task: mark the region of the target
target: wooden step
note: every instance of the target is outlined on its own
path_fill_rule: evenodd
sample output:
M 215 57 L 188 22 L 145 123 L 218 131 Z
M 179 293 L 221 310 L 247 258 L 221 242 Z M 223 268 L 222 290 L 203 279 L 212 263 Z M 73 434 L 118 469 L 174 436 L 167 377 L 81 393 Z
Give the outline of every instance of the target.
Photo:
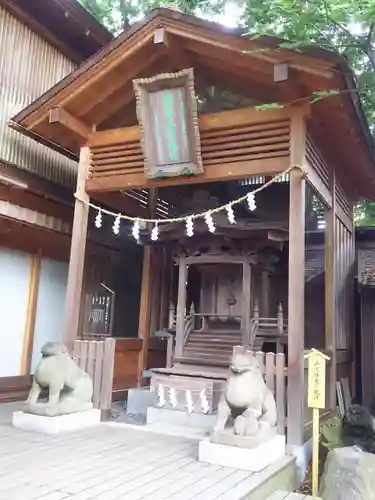
M 224 335 L 226 336 L 237 335 L 241 336 L 241 330 L 235 329 L 237 330 L 217 329 L 194 329 L 193 328 L 192 333 L 204 334 L 213 335 Z
M 210 347 L 204 348 L 196 348 L 196 347 L 188 345 L 184 347 L 184 352 L 189 352 L 198 354 L 203 353 L 201 354 L 214 355 L 225 357 L 229 357 L 233 354 L 232 353 L 229 349 L 227 351 L 214 348 L 208 348 Z
M 208 359 L 192 358 L 188 356 L 183 355 L 183 356 L 174 358 L 174 363 L 188 364 L 193 365 L 199 365 L 208 366 L 223 367 L 227 368 L 229 365 L 229 361 L 217 360 L 213 360 L 209 358 Z
M 212 346 L 219 345 L 225 347 L 232 347 L 236 345 L 240 345 L 242 343 L 236 343 L 239 341 L 235 341 L 224 339 L 211 339 L 207 340 L 203 339 L 193 338 L 188 337 L 187 342 L 196 345 L 203 345 Z
M 216 354 L 222 354 L 228 356 L 232 356 L 233 351 L 233 347 L 212 346 L 202 345 L 198 345 L 187 343 L 184 348 L 185 351 L 185 349 L 197 352 L 204 352 Z
M 237 342 L 241 342 L 242 338 L 241 336 L 221 336 L 217 335 L 213 336 L 210 336 L 203 334 L 190 333 L 188 338 L 190 339 L 208 341 L 214 342 L 219 341 L 235 343 Z

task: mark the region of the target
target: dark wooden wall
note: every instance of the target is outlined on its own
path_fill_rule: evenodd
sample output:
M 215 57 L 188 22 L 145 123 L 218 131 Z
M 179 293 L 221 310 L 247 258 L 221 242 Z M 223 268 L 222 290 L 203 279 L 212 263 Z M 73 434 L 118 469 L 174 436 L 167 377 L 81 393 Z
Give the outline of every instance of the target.
M 375 397 L 375 287 L 361 287 L 361 310 L 360 321 L 361 327 L 360 344 L 361 360 L 360 364 L 361 378 L 362 403 L 369 406 Z

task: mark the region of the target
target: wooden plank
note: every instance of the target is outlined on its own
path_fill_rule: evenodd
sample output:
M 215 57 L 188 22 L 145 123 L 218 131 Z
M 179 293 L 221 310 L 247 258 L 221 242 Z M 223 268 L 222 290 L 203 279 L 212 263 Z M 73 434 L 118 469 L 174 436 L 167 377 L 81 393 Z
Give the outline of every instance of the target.
M 87 370 L 86 370 L 89 376 L 93 379 L 94 377 L 95 368 L 95 364 L 97 352 L 96 353 L 97 349 L 98 342 L 94 341 L 90 341 L 88 346 L 88 350 L 87 355 L 88 356 L 87 363 Z
M 274 395 L 275 391 L 275 354 L 271 352 L 267 352 L 269 353 L 266 353 L 265 372 L 265 377 L 266 383 L 268 387 L 272 392 Z
M 265 124 L 265 127 L 271 127 L 271 122 L 284 122 L 290 119 L 291 114 L 289 108 L 278 109 L 274 110 L 259 110 L 248 108 L 234 110 L 211 114 L 202 115 L 199 119 L 199 128 L 201 133 L 210 132 L 218 130 L 235 128 L 252 124 Z M 91 132 L 88 138 L 88 146 L 92 148 L 97 148 L 105 146 L 110 146 L 132 142 L 139 142 L 140 138 L 140 131 L 139 126 L 134 126 L 108 130 Z
M 290 161 L 288 156 L 284 156 L 264 158 L 264 154 L 262 158 L 237 162 L 217 163 L 207 166 L 204 161 L 204 173 L 199 175 L 184 178 L 184 184 L 191 184 L 240 179 L 260 175 L 274 176 L 290 167 Z M 143 169 L 138 173 L 117 175 L 100 178 L 88 178 L 86 182 L 86 189 L 88 193 L 92 193 L 102 191 L 114 191 L 121 189 L 150 188 L 172 186 L 180 184 L 181 178 L 168 178 L 161 180 L 146 180 Z
M 93 381 L 94 390 L 93 399 L 93 403 L 95 408 L 100 408 L 100 402 L 102 386 L 102 373 L 103 369 L 104 349 L 104 341 L 98 341 L 96 348 L 96 354 L 94 370 Z
M 90 151 L 88 147 L 81 148 L 80 159 L 78 169 L 77 186 L 76 190 L 78 195 L 83 201 L 76 199 L 75 205 L 71 245 L 67 289 L 65 311 L 65 317 L 64 340 L 67 345 L 71 347 L 78 334 L 80 308 L 85 256 L 89 208 L 88 205 L 89 197 L 85 191 L 85 180 L 87 175 L 90 159 Z
M 294 169 L 290 174 L 289 223 L 288 298 L 288 385 L 287 390 L 288 412 L 288 426 L 287 443 L 290 447 L 303 445 L 304 405 L 304 314 L 305 302 L 304 298 L 305 270 L 305 198 L 306 182 L 301 172 Z M 296 108 L 292 118 L 291 131 L 291 165 L 302 165 L 305 153 L 305 140 L 306 136 L 305 125 L 305 110 Z
M 23 342 L 21 365 L 21 369 L 20 371 L 22 377 L 30 374 L 32 354 L 33 350 L 35 327 L 37 308 L 39 286 L 41 265 L 41 253 L 34 255 L 33 254 L 30 269 L 29 288 L 26 321 Z
M 243 262 L 242 267 L 242 307 L 243 307 L 241 324 L 242 334 L 242 345 L 246 349 L 253 347 L 249 345 L 251 332 L 250 333 L 251 309 L 251 271 L 252 271 L 250 262 Z
M 77 340 L 74 342 L 72 355 L 75 360 L 80 367 L 81 349 L 81 341 L 79 340 Z
M 341 378 L 340 383 L 341 381 L 342 391 L 342 392 L 344 400 L 345 409 L 346 409 L 352 404 L 351 391 L 350 393 L 349 379 L 347 378 Z
M 286 380 L 285 373 L 285 355 L 280 353 L 276 354 L 275 366 L 276 374 L 276 404 L 278 416 L 278 432 L 283 435 L 285 431 L 286 422 L 285 405 Z
M 116 340 L 112 338 L 104 340 L 104 351 L 103 362 L 102 377 L 101 396 L 101 400 L 100 409 L 103 411 L 109 411 L 111 406 L 112 396 L 113 372 L 114 367 L 115 347 Z
M 265 353 L 260 351 L 259 351 L 255 353 L 255 356 L 258 363 L 263 374 L 265 373 Z
M 81 341 L 81 350 L 80 365 L 81 369 L 87 372 L 88 355 L 89 345 L 89 341 L 87 340 L 83 340 L 85 341 Z

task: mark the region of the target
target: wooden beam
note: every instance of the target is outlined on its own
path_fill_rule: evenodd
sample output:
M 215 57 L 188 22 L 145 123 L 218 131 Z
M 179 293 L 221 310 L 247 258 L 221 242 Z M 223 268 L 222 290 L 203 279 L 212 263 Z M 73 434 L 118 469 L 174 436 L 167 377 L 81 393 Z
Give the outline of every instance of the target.
M 208 132 L 214 130 L 226 129 L 232 127 L 244 125 L 249 125 L 282 121 L 290 119 L 293 113 L 293 108 L 287 108 L 267 110 L 263 110 L 244 108 L 246 109 L 238 109 L 204 115 L 199 117 L 199 126 L 200 132 Z M 106 147 L 122 143 L 140 141 L 140 131 L 139 126 L 133 126 L 101 131 L 91 132 L 88 138 L 88 147 Z M 307 107 L 304 112 L 307 113 Z
M 170 60 L 174 69 L 178 71 L 179 70 L 194 67 L 194 59 L 191 54 L 184 46 L 181 39 L 168 33 L 164 27 L 161 27 L 155 30 L 154 39 L 154 45 L 161 48 L 163 52 Z M 204 91 L 209 85 L 200 71 L 194 73 L 194 78 L 196 85 Z
M 301 171 L 294 169 L 290 174 L 289 223 L 289 250 L 288 283 L 288 385 L 287 390 L 288 418 L 287 443 L 289 450 L 303 445 L 305 391 L 304 386 L 304 336 L 305 318 L 304 313 L 305 301 L 304 297 L 305 275 L 305 200 L 306 182 Z M 304 110 L 296 108 L 292 117 L 291 126 L 291 165 L 302 165 L 305 154 L 305 143 L 306 137 L 305 114 Z
M 247 349 L 253 346 L 249 346 L 250 334 L 251 307 L 251 279 L 252 271 L 250 262 L 243 262 L 242 267 L 243 281 L 242 286 L 243 300 L 241 328 L 242 330 L 242 345 Z
M 169 178 L 158 180 L 150 180 L 146 179 L 144 172 L 140 171 L 139 173 L 127 174 L 97 178 L 89 178 L 86 182 L 86 191 L 91 194 L 98 192 L 111 191 L 118 189 L 124 189 L 149 188 L 173 186 L 179 185 L 183 182 L 184 185 L 202 183 L 234 180 L 248 178 L 252 176 L 263 175 L 273 176 L 285 170 L 290 166 L 289 156 L 281 156 L 274 158 L 265 158 L 247 161 L 230 163 L 222 163 L 208 166 L 204 166 L 204 173 L 196 176 L 184 177 L 182 182 L 182 177 Z
M 175 356 L 178 358 L 182 357 L 183 353 L 184 345 L 185 313 L 186 311 L 186 299 L 187 293 L 186 289 L 187 287 L 186 283 L 188 278 L 188 268 L 186 262 L 184 258 L 180 258 L 179 261 L 178 289 L 177 305 L 176 310 L 176 335 Z
M 155 249 L 148 246 L 144 248 L 142 273 L 141 292 L 139 323 L 138 337 L 142 339 L 142 350 L 140 358 L 140 382 L 142 379 L 142 373 L 147 367 L 148 354 L 150 335 L 152 305 L 153 303 L 153 291 L 155 272 Z M 157 194 L 155 190 L 149 193 L 148 204 L 149 216 L 154 218 L 156 213 Z
M 111 80 L 104 83 L 100 95 L 100 101 L 87 100 L 87 102 L 80 106 L 80 116 L 85 116 L 94 117 L 97 109 L 103 110 L 106 104 L 112 105 L 115 96 L 122 95 L 124 101 L 123 105 L 125 106 L 130 101 L 135 99 L 132 80 L 138 76 L 143 70 L 152 66 L 159 57 L 158 54 L 146 52 L 145 53 L 141 52 L 134 57 L 125 67 L 119 69 Z
M 335 258 L 336 235 L 335 228 L 336 208 L 335 175 L 333 170 L 330 174 L 330 184 L 332 191 L 332 206 L 326 210 L 325 215 L 325 308 L 325 348 L 330 351 L 331 362 L 328 367 L 328 387 L 327 394 L 329 407 L 333 410 L 336 406 L 336 377 L 337 367 L 335 329 L 335 306 L 336 300 L 335 296 L 336 290 L 336 282 L 335 277 L 336 273 Z
M 169 22 L 164 23 L 168 32 L 178 37 L 204 45 L 213 47 L 218 51 L 227 52 L 229 60 L 236 55 L 240 55 L 249 60 L 249 67 L 251 60 L 270 63 L 272 72 L 272 65 L 282 62 L 288 62 L 290 67 L 305 73 L 327 79 L 333 79 L 334 73 L 329 62 L 319 61 L 306 55 L 293 52 L 276 47 L 267 51 L 261 41 L 259 42 L 246 40 L 244 37 L 229 37 L 225 35 L 220 36 L 215 33 L 204 31 L 186 25 L 183 30 L 176 27 Z
M 65 319 L 64 340 L 70 347 L 77 338 L 78 334 L 80 310 L 80 302 L 82 289 L 86 246 L 89 208 L 87 204 L 90 200 L 85 190 L 85 181 L 89 167 L 90 151 L 88 147 L 81 148 L 78 170 L 77 185 L 76 190 L 80 200 L 76 199 L 75 204 L 69 266 L 66 301 L 65 312 Z
M 141 291 L 141 296 L 139 314 L 138 338 L 142 339 L 142 351 L 139 360 L 139 380 L 141 380 L 143 371 L 146 367 L 147 363 L 148 347 L 148 343 L 150 332 L 150 316 L 152 293 L 152 251 L 151 247 L 147 246 L 144 248 L 142 272 Z
M 72 131 L 82 139 L 86 140 L 91 132 L 92 131 L 91 127 L 81 120 L 73 116 L 69 112 L 58 106 L 50 109 L 49 112 L 49 124 L 58 123 L 60 124 L 69 130 Z
M 41 253 L 32 256 L 30 275 L 28 300 L 26 321 L 21 362 L 21 376 L 30 375 L 32 355 L 33 351 L 35 327 L 37 308 L 39 286 L 41 265 Z

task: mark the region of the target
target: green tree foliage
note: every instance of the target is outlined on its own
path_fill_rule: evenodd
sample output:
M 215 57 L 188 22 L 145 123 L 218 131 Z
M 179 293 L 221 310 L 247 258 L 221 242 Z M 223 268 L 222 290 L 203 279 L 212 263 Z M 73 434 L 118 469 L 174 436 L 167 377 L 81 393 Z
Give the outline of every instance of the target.
M 259 34 L 276 35 L 290 41 L 285 47 L 298 51 L 301 46 L 313 45 L 339 53 L 344 56 L 355 73 L 358 88 L 352 90 L 359 93 L 371 130 L 375 136 L 375 0 L 212 0 L 79 0 L 83 6 L 114 33 L 118 34 L 121 30 L 148 10 L 166 4 L 173 4 L 184 12 L 197 13 L 208 18 L 223 11 L 226 4 L 235 5 L 241 13 L 238 23 L 246 31 L 246 36 L 253 37 Z M 356 217 L 359 225 L 375 225 L 375 204 L 366 202 L 357 207 Z

